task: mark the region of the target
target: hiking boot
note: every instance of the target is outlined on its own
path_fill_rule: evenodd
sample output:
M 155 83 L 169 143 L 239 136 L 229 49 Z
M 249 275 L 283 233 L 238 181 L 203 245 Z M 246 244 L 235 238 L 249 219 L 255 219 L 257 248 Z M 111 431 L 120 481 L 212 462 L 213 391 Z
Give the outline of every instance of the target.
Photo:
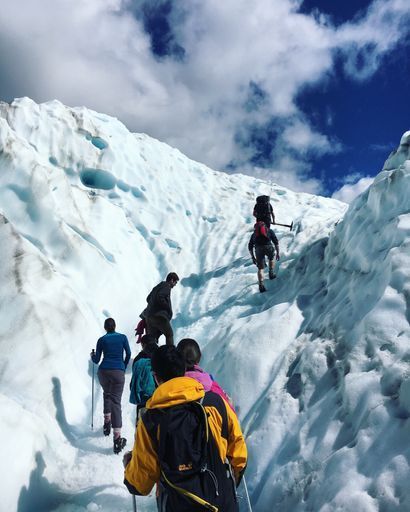
M 272 280 L 276 278 L 277 277 L 273 270 L 270 270 L 269 273 L 269 279 Z
M 103 432 L 104 436 L 109 436 L 111 431 L 111 422 L 107 422 L 103 424 Z
M 266 292 L 266 289 L 263 283 L 259 283 L 259 290 L 261 293 Z
M 126 445 L 127 440 L 125 439 L 127 438 L 119 437 L 115 439 L 114 438 L 113 451 L 116 455 L 117 454 L 121 452 Z

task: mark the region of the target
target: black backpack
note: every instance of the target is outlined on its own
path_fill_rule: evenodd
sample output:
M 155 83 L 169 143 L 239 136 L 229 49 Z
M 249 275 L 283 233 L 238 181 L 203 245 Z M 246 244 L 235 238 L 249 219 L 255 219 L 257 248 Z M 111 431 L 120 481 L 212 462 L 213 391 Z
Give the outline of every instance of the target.
M 272 223 L 271 219 L 271 215 L 270 215 L 273 211 L 272 207 L 270 204 L 270 197 L 266 195 L 261 195 L 256 198 L 256 203 L 254 209 L 254 215 L 257 221 L 262 221 L 268 224 Z
M 213 512 L 229 510 L 236 500 L 234 481 L 229 469 L 229 465 L 223 463 L 220 457 L 219 452 L 208 425 L 207 413 L 201 402 L 194 401 L 162 409 L 152 409 L 147 411 L 143 419 L 157 452 L 161 471 L 160 486 L 159 511 L 202 512 L 206 510 Z M 224 408 L 223 421 L 223 435 L 228 436 L 227 415 L 222 399 L 213 393 L 207 393 L 215 396 L 211 398 L 212 402 L 219 399 Z

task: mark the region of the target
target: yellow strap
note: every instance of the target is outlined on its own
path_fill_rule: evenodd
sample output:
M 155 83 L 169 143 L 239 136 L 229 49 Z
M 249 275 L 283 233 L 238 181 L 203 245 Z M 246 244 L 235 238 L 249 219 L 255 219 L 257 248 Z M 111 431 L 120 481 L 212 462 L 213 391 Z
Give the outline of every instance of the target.
M 184 489 L 173 484 L 167 479 L 166 475 L 162 471 L 162 475 L 164 479 L 169 486 L 173 488 L 180 493 L 196 502 L 212 512 L 219 512 L 219 508 L 213 505 L 208 502 Z

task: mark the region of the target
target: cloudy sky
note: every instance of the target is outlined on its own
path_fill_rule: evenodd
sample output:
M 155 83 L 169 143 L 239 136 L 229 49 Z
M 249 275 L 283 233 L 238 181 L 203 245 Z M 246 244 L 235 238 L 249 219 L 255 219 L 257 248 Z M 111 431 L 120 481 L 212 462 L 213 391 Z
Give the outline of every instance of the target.
M 39 102 L 56 98 L 70 106 L 82 105 L 119 117 L 132 131 L 145 132 L 178 148 L 190 157 L 227 172 L 242 172 L 267 178 L 293 189 L 336 196 L 347 201 L 365 187 L 380 170 L 390 151 L 398 145 L 401 135 L 410 128 L 409 74 L 410 38 L 410 0 L 140 0 L 2 0 L 0 19 L 0 100 L 11 101 L 14 97 L 29 96 Z

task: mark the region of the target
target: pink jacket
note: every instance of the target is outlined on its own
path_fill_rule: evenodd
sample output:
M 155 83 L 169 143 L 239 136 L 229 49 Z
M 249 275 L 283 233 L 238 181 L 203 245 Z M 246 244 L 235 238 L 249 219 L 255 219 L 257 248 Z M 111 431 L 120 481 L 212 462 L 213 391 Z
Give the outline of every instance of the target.
M 205 391 L 211 391 L 221 396 L 229 405 L 234 412 L 236 412 L 231 402 L 231 400 L 228 396 L 216 381 L 206 372 L 197 365 L 195 365 L 193 370 L 186 371 L 185 376 L 189 377 L 194 379 L 203 385 Z

